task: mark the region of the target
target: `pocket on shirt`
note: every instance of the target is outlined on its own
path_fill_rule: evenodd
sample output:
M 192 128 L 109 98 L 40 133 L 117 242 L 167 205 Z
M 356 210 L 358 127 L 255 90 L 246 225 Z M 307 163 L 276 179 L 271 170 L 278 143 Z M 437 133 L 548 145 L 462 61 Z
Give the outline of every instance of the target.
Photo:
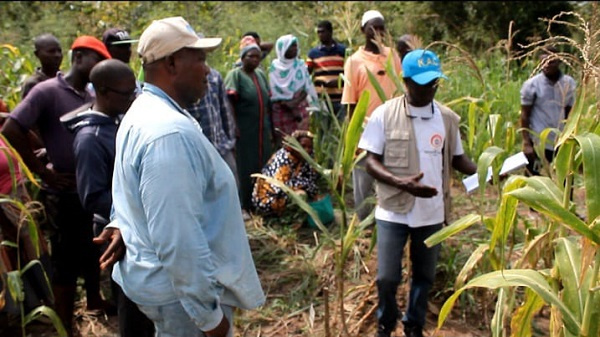
M 408 131 L 400 130 L 392 130 L 386 142 L 387 142 L 384 153 L 384 165 L 390 167 L 398 167 L 405 168 L 409 166 L 409 155 L 408 151 L 409 141 L 409 135 Z

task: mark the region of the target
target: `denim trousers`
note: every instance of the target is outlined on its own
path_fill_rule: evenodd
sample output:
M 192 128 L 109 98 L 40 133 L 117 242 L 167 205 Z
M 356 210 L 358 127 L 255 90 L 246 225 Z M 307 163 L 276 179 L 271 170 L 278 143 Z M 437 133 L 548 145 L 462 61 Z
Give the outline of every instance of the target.
M 404 224 L 395 223 L 376 219 L 377 231 L 377 257 L 378 269 L 376 282 L 378 291 L 378 301 L 377 316 L 379 329 L 389 333 L 394 331 L 397 323 L 398 309 L 396 298 L 397 289 L 402 280 L 402 263 L 404 248 L 410 237 L 410 250 L 411 270 L 410 289 L 407 309 L 401 321 L 424 328 L 427 309 L 428 296 L 435 278 L 435 271 L 439 253 L 440 245 L 429 248 L 424 244 L 424 240 L 434 233 L 441 229 L 443 225 L 439 224 L 422 227 L 412 228 Z
M 153 322 L 156 330 L 156 337 L 204 337 L 206 336 L 193 321 L 179 302 L 158 306 L 152 306 L 138 305 L 139 309 Z M 229 331 L 227 337 L 233 337 L 233 307 L 221 304 L 222 312 L 228 320 L 230 325 Z

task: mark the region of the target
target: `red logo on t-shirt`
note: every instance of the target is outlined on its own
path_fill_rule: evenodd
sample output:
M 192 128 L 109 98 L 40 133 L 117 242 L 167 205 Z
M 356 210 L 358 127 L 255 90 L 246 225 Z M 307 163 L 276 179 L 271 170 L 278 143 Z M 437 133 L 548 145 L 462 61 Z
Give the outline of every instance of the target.
M 443 144 L 443 138 L 440 134 L 436 133 L 431 137 L 430 142 L 431 146 L 435 149 L 441 149 Z

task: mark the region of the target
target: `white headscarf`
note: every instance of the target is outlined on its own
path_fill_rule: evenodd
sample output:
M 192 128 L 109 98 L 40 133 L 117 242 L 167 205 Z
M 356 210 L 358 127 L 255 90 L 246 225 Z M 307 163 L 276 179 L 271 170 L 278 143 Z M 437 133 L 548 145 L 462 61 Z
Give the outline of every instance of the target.
M 318 97 L 310 76 L 307 69 L 305 62 L 297 57 L 290 59 L 285 58 L 285 54 L 291 45 L 295 43 L 298 47 L 298 55 L 300 51 L 297 38 L 292 35 L 284 35 L 277 39 L 275 46 L 276 54 L 277 58 L 272 61 L 269 71 L 269 76 L 271 92 L 271 101 L 288 100 L 293 98 L 294 94 L 300 90 L 305 90 L 312 101 L 316 103 L 318 101 Z

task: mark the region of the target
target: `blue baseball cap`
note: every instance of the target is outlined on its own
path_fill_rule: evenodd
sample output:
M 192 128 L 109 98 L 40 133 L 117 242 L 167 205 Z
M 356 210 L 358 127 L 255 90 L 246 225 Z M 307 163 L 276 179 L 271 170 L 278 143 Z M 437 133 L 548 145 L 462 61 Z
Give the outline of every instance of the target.
M 441 72 L 441 63 L 437 55 L 432 51 L 420 49 L 417 49 L 407 53 L 402 61 L 402 70 L 404 78 L 410 78 L 419 85 L 424 85 L 438 78 L 448 78 Z

